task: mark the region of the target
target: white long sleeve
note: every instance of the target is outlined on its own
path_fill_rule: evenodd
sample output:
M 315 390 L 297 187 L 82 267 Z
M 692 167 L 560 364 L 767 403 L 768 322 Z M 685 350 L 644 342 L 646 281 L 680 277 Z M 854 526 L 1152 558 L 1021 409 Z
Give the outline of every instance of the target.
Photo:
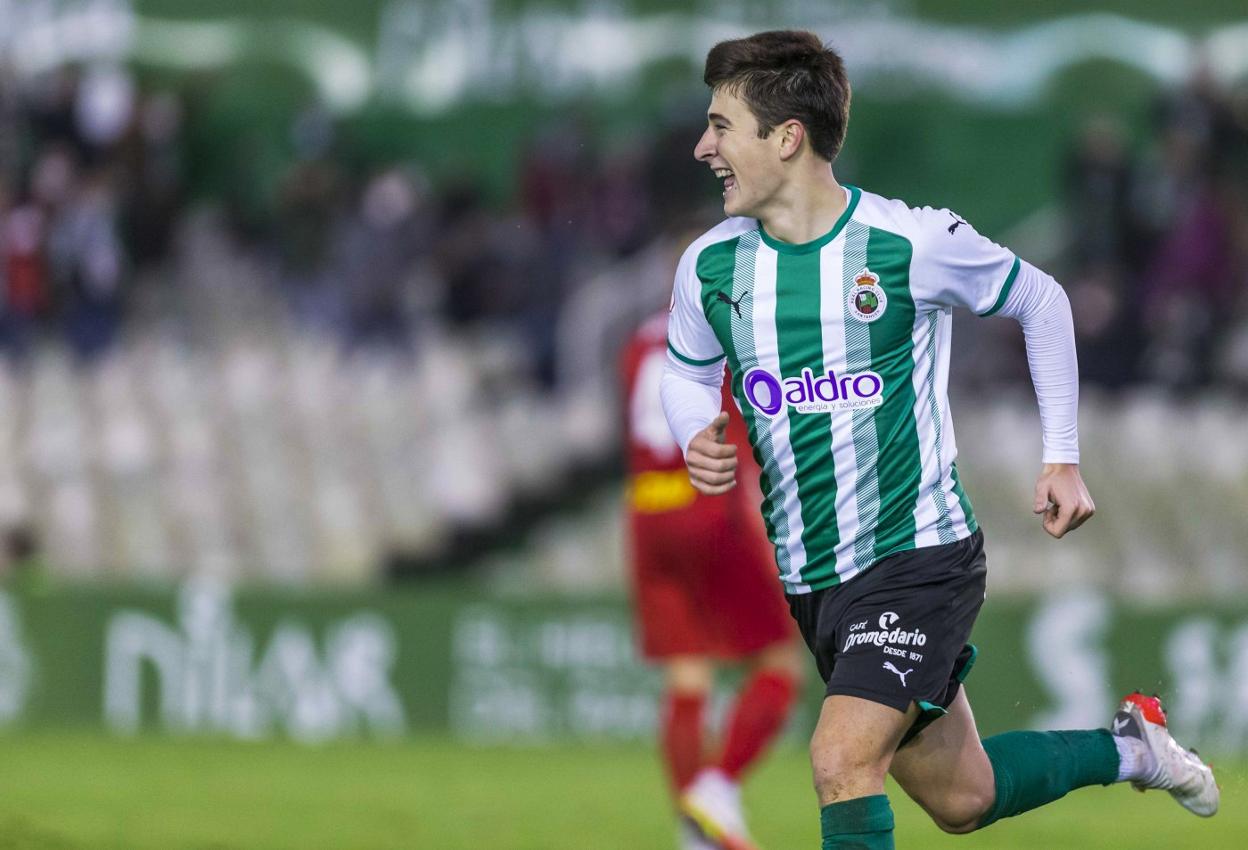
M 1072 313 L 1069 301 L 1063 289 L 1051 276 L 1026 262 L 1021 262 L 1017 277 L 1007 299 L 998 314 L 1016 319 L 1023 328 L 1030 372 L 1039 405 L 1042 433 L 1042 463 L 1079 463 L 1077 414 L 1079 381 Z
M 669 353 L 665 369 L 660 384 L 661 403 L 670 429 L 683 454 L 694 436 L 713 421 L 721 410 L 721 387 L 724 375 L 724 365 L 722 361 L 702 366 L 694 366 L 682 362 Z

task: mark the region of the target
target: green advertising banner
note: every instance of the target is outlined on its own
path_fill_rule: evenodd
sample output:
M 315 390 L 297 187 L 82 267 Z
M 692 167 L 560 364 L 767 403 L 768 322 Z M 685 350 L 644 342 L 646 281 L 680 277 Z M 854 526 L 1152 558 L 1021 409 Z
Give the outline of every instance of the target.
M 659 677 L 636 657 L 628 606 L 621 598 L 510 598 L 458 587 L 395 591 L 297 593 L 192 583 L 162 591 L 110 586 L 71 587 L 35 594 L 0 593 L 0 727 L 99 727 L 124 736 L 145 730 L 251 739 L 285 737 L 307 742 L 438 732 L 471 743 L 540 743 L 563 740 L 644 740 L 653 736 Z M 1129 606 L 1093 591 L 1070 592 L 1042 599 L 989 599 L 973 635 L 981 656 L 967 684 L 983 732 L 1022 727 L 1076 728 L 1104 725 L 1118 697 L 1132 688 L 1163 695 L 1178 739 L 1224 756 L 1248 754 L 1248 716 L 1236 709 L 1248 698 L 1248 607 L 1242 601 L 1178 608 Z M 819 688 L 812 682 L 792 732 L 804 738 L 819 706 Z M 725 682 L 717 700 L 721 711 L 731 683 Z

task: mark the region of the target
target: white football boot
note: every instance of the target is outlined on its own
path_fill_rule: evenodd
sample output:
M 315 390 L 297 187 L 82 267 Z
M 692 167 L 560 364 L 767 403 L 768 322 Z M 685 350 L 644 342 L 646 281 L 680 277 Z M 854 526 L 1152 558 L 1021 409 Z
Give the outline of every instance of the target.
M 724 850 L 759 850 L 748 834 L 741 806 L 739 785 L 717 769 L 705 769 L 697 775 L 681 797 L 679 803 L 680 811 L 714 847 Z
M 1210 817 L 1218 811 L 1220 795 L 1211 767 L 1203 762 L 1196 751 L 1182 748 L 1169 733 L 1159 697 L 1134 692 L 1124 698 L 1111 724 L 1111 734 L 1123 739 L 1134 738 L 1144 745 L 1135 749 L 1142 755 L 1137 777 L 1130 780 L 1135 790 L 1166 789 L 1184 808 L 1202 817 Z

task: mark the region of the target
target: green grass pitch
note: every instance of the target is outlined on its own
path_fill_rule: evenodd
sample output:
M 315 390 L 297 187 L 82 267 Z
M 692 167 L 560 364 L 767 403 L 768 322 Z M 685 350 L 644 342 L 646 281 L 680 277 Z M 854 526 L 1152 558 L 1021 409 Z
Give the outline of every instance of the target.
M 13 733 L 0 736 L 0 850 L 266 850 L 270 848 L 378 850 L 662 850 L 674 847 L 674 829 L 655 752 L 643 747 L 464 748 L 440 739 L 311 747 L 277 743 L 252 744 L 154 737 L 120 740 L 89 734 Z M 1051 806 L 968 837 L 944 836 L 895 788 L 889 789 L 897 815 L 898 848 L 1094 848 L 1098 850 L 1165 848 L 1237 849 L 1248 846 L 1248 768 L 1219 766 L 1224 810 L 1207 822 L 1185 813 L 1163 793 L 1138 794 L 1125 787 L 1084 789 Z M 753 828 L 764 850 L 815 850 L 818 846 L 818 819 L 804 751 L 787 745 L 774 752 L 748 780 L 745 797 Z

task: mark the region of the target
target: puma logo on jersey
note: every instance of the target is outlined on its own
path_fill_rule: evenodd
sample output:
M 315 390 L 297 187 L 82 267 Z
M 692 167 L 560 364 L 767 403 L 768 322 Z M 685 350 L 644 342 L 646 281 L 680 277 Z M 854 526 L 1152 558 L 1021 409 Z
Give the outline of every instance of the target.
M 724 291 L 720 290 L 715 293 L 718 300 L 731 306 L 735 313 L 738 319 L 742 318 L 740 307 L 740 303 L 744 298 L 750 294 L 748 290 L 744 292 L 736 301 L 732 300 Z
M 894 673 L 899 676 L 903 687 L 907 687 L 906 678 L 913 671 L 913 667 L 904 672 L 901 671 L 890 662 L 884 662 L 883 669 L 887 670 Z
M 957 218 L 957 216 L 950 213 L 950 215 L 954 218 L 954 222 L 947 229 L 949 234 L 954 234 L 956 230 L 960 225 L 969 224 L 963 220 Z

